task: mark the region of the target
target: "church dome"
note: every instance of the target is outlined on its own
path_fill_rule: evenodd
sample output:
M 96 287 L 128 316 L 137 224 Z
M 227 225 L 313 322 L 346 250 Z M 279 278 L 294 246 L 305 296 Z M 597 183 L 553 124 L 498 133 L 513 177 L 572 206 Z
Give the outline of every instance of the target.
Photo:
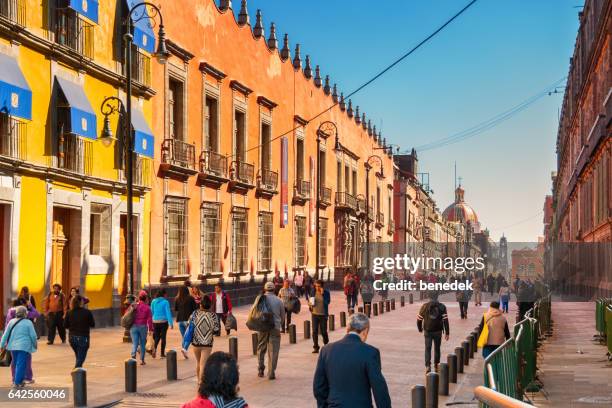
M 464 197 L 465 190 L 460 186 L 455 190 L 455 202 L 446 208 L 443 213 L 443 217 L 448 221 L 465 223 L 469 222 L 473 225 L 478 226 L 478 216 L 472 207 L 465 202 Z

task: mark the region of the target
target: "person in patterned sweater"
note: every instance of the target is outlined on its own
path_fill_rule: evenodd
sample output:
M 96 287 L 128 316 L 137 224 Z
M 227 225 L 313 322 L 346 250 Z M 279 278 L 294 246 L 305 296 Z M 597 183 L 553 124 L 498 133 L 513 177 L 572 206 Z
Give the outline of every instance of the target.
M 206 361 L 211 354 L 214 340 L 214 334 L 220 330 L 220 324 L 215 314 L 211 310 L 212 301 L 208 296 L 204 296 L 201 301 L 199 309 L 193 312 L 191 319 L 194 325 L 193 337 L 191 343 L 196 361 L 196 372 L 198 376 L 198 385 L 202 382 L 204 368 Z

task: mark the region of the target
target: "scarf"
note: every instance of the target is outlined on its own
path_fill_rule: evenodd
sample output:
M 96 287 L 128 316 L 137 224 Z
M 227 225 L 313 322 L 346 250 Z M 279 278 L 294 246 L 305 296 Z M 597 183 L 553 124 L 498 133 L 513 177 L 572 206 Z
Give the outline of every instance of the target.
M 216 408 L 242 408 L 248 406 L 243 398 L 239 397 L 231 401 L 224 401 L 223 397 L 216 395 L 211 395 L 207 398 L 215 405 Z

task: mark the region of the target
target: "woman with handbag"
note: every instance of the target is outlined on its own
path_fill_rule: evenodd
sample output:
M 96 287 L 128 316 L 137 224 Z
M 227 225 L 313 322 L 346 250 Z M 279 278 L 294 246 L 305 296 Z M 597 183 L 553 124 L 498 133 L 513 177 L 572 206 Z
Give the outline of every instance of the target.
M 478 342 L 478 347 L 482 347 L 482 354 L 485 359 L 496 349 L 508 339 L 511 337 L 508 324 L 506 319 L 502 312 L 499 308 L 500 306 L 499 302 L 494 301 L 490 303 L 489 310 L 484 314 L 478 328 L 479 337 Z
M 190 326 L 193 325 L 191 344 L 194 354 L 196 362 L 196 371 L 198 378 L 198 384 L 201 384 L 203 376 L 204 366 L 209 355 L 211 354 L 214 340 L 214 334 L 220 330 L 220 324 L 215 314 L 211 310 L 211 300 L 208 296 L 204 296 L 201 301 L 199 309 L 193 312 L 190 322 Z M 191 332 L 190 327 L 186 331 Z
M 28 312 L 26 306 L 18 306 L 15 310 L 15 318 L 10 321 L 0 341 L 1 357 L 3 357 L 7 350 L 11 352 L 12 362 L 13 384 L 17 387 L 24 387 L 25 381 L 28 358 L 31 362 L 31 354 L 37 350 L 37 336 L 32 322 L 27 318 Z

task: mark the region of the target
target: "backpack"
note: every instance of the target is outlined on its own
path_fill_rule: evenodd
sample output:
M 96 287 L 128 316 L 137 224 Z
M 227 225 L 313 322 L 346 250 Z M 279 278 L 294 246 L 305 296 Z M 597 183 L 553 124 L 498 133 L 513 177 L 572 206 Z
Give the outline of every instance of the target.
M 436 302 L 430 302 L 425 311 L 423 318 L 423 327 L 425 331 L 432 332 L 442 331 L 443 327 L 443 312 L 440 303 Z
M 266 295 L 259 295 L 256 299 L 249 313 L 246 325 L 252 331 L 264 332 L 269 331 L 274 328 L 274 318 L 266 299 Z
M 131 328 L 134 322 L 135 316 L 135 309 L 136 309 L 134 305 L 130 305 L 124 314 L 121 319 L 121 326 L 127 329 Z

